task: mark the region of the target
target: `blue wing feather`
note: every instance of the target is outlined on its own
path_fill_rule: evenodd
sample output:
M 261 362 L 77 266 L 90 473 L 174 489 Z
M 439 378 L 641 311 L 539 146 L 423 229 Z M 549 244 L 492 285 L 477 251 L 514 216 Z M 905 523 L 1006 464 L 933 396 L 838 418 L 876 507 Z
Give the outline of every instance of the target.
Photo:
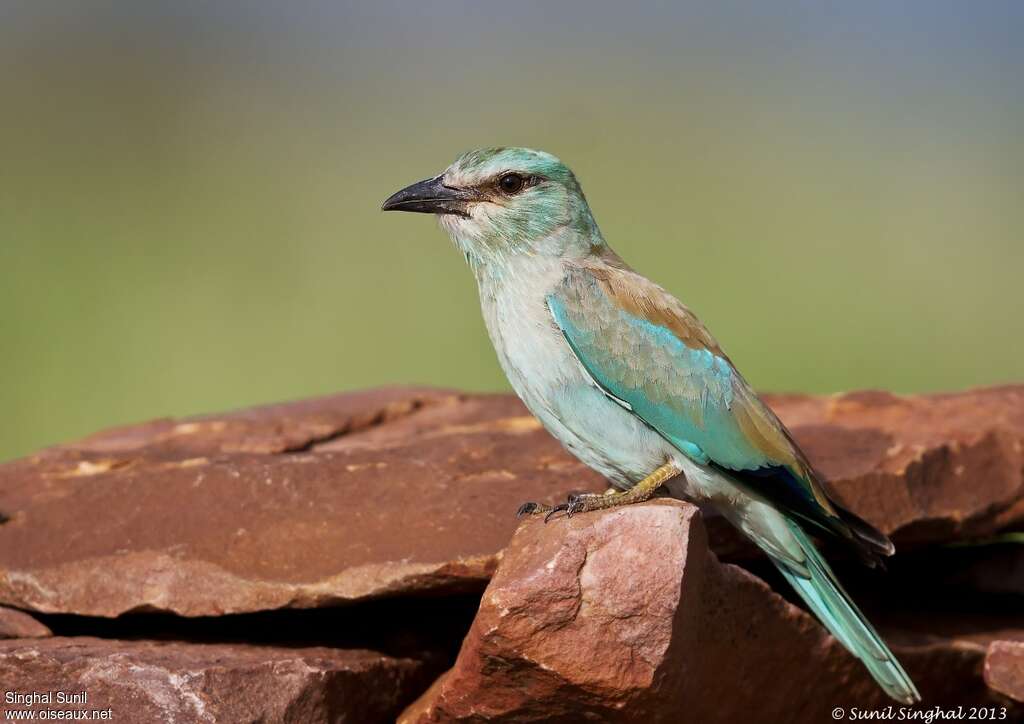
M 584 319 L 570 315 L 563 300 L 552 294 L 547 301 L 553 317 L 576 355 L 593 379 L 610 394 L 628 404 L 633 411 L 685 453 L 702 463 L 712 462 L 734 470 L 755 469 L 774 465 L 765 455 L 748 441 L 732 416 L 733 386 L 733 369 L 728 362 L 706 350 L 690 349 L 665 329 L 622 313 L 622 321 L 640 349 L 653 347 L 659 349 L 660 372 L 677 381 L 682 398 L 687 397 L 687 388 L 698 388 L 695 403 L 699 410 L 679 410 L 679 398 L 666 399 L 650 394 L 654 370 L 638 375 L 629 373 L 643 365 L 643 360 L 624 360 L 611 358 L 598 330 L 586 330 Z
M 723 470 L 731 479 L 829 532 L 850 539 L 849 514 L 829 499 L 785 428 L 752 391 L 727 358 L 693 316 L 666 293 L 645 280 L 651 289 L 631 289 L 628 297 L 599 278 L 578 272 L 546 299 L 553 318 L 582 365 L 605 392 L 620 401 L 693 461 Z M 634 284 L 643 278 L 632 275 Z M 664 295 L 651 301 L 652 294 Z

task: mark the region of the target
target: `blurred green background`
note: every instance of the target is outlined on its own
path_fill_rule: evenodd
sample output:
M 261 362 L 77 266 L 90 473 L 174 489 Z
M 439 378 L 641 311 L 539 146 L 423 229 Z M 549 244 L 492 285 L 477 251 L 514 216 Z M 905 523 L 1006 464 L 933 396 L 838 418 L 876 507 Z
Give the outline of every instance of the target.
M 643 5 L 584 2 L 453 3 L 69 2 L 4 2 L 0 16 L 0 460 L 110 425 L 390 383 L 428 383 L 480 390 L 507 388 L 480 321 L 472 276 L 429 217 L 379 213 L 380 201 L 405 184 L 438 172 L 463 150 L 482 145 L 526 145 L 552 151 L 576 169 L 608 241 L 632 264 L 674 292 L 698 312 L 758 389 L 825 392 L 864 387 L 924 392 L 1022 379 L 1024 242 L 1024 22 L 1022 3 L 738 3 Z

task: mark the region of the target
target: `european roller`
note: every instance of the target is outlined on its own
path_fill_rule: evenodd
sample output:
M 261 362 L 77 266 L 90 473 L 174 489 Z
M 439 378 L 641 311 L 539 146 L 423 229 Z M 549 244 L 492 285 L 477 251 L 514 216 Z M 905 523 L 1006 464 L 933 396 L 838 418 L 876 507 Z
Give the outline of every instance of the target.
M 553 155 L 524 148 L 486 148 L 465 153 L 439 175 L 409 186 L 386 199 L 382 209 L 436 214 L 476 277 L 484 320 L 503 371 L 526 406 L 569 451 L 612 483 L 609 493 L 574 495 L 558 507 L 524 503 L 520 514 L 575 514 L 647 500 L 663 485 L 673 494 L 715 508 L 754 541 L 768 556 L 830 632 L 861 661 L 888 695 L 908 705 L 921 699 L 913 683 L 880 636 L 850 598 L 811 539 L 812 535 L 839 540 L 871 566 L 895 550 L 886 536 L 832 499 L 785 426 L 755 393 L 696 315 L 661 287 L 631 269 L 604 240 L 573 172 Z

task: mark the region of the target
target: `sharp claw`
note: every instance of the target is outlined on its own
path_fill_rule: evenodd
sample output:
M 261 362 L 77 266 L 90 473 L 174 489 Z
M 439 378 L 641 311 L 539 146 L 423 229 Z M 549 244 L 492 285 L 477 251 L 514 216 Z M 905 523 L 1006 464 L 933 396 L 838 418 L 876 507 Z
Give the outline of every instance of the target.
M 538 504 L 533 502 L 526 502 L 519 507 L 516 513 L 517 518 L 532 514 L 538 510 Z
M 546 505 L 530 502 L 522 504 L 516 513 L 517 517 L 545 513 L 544 522 L 549 522 L 557 513 L 565 513 L 570 518 L 576 514 L 585 511 L 586 507 L 585 501 L 589 494 L 583 493 L 574 493 L 567 496 L 567 501 L 550 508 Z
M 553 507 L 551 511 L 549 511 L 545 517 L 544 522 L 547 523 L 553 515 L 559 512 L 568 511 L 569 507 L 567 503 L 563 503 Z

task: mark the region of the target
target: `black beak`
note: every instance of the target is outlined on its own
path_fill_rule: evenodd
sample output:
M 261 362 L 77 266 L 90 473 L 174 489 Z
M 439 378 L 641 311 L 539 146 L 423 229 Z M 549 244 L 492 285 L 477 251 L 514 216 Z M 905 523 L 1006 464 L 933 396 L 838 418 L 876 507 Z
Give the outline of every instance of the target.
M 391 210 L 423 213 L 444 214 L 454 214 L 469 218 L 468 205 L 471 201 L 478 200 L 478 196 L 474 191 L 450 187 L 443 184 L 442 176 L 418 182 L 407 187 L 390 196 L 381 207 L 385 212 Z

